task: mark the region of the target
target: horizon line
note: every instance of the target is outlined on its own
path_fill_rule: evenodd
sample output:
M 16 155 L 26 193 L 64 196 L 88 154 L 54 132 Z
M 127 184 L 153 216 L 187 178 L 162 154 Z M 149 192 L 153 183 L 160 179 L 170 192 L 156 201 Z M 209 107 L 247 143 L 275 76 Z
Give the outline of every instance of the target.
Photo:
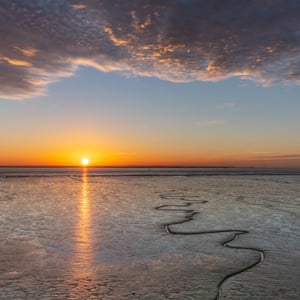
M 85 169 L 108 168 L 114 169 L 119 168 L 138 168 L 142 169 L 151 168 L 193 168 L 207 168 L 205 169 L 212 168 L 221 168 L 226 169 L 230 168 L 241 169 L 249 168 L 254 169 L 299 169 L 300 167 L 294 166 L 296 167 L 286 166 L 249 166 L 219 165 L 213 165 L 209 166 L 205 165 L 152 165 L 98 165 L 93 166 L 71 165 L 0 165 L 0 168 L 74 168 Z
M 214 165 L 210 166 L 204 165 L 89 165 L 85 166 L 79 165 L 0 165 L 0 168 L 7 168 L 5 167 L 12 168 L 14 167 L 19 168 L 23 167 L 26 168 L 78 168 L 235 168 L 240 166 L 225 165 L 227 166 L 219 165 Z

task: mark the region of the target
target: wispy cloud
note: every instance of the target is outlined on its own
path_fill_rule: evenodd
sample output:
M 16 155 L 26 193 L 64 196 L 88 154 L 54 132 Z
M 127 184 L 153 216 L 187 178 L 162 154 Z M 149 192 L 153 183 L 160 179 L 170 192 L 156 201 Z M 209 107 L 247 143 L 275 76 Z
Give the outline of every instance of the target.
M 300 159 L 300 154 L 286 154 L 284 155 L 264 155 L 258 156 L 255 158 L 260 159 Z
M 217 105 L 216 107 L 219 109 L 232 109 L 236 107 L 236 104 L 233 102 L 225 102 L 225 103 Z
M 212 126 L 221 126 L 225 124 L 226 122 L 225 120 L 221 119 L 208 119 L 204 120 L 201 120 L 196 122 L 197 125 Z
M 300 2 L 296 0 L 259 1 L 185 0 L 170 1 L 166 0 L 98 0 L 55 0 L 51 1 L 33 0 L 0 0 L 0 96 L 8 98 L 24 98 L 43 93 L 46 86 L 59 78 L 72 75 L 79 65 L 91 66 L 102 71 L 119 70 L 142 76 L 153 76 L 170 81 L 181 82 L 193 80 L 214 81 L 234 76 L 251 79 L 266 85 L 281 82 L 300 83 L 300 29 Z

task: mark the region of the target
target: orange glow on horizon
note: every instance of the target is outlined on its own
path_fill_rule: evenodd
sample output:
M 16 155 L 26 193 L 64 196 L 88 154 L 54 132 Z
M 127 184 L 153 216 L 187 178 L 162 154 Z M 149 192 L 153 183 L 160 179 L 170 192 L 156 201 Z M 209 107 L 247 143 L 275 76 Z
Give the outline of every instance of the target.
M 134 167 L 145 166 L 188 166 L 206 166 L 204 167 L 223 166 L 252 167 L 291 167 L 295 168 L 300 167 L 300 159 L 258 159 L 255 155 L 235 153 L 224 150 L 221 156 L 217 150 L 209 152 L 207 151 L 186 151 L 162 149 L 159 152 L 149 148 L 141 148 L 139 152 L 135 151 L 131 148 L 126 151 L 117 151 L 114 149 L 123 149 L 119 147 L 115 148 L 103 148 L 93 147 L 75 150 L 71 148 L 58 148 L 54 149 L 44 149 L 40 151 L 33 149 L 24 149 L 24 151 L 6 151 L 0 148 L 0 166 L 60 166 L 62 167 L 67 166 L 76 167 L 80 166 L 85 167 L 125 167 L 130 166 Z

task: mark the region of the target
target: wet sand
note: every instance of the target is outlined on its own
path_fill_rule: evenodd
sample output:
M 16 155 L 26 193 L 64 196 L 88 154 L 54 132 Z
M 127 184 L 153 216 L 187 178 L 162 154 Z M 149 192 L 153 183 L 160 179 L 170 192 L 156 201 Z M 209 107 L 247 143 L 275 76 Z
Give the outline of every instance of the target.
M 0 298 L 5 300 L 20 299 L 221 299 L 298 299 L 300 295 L 298 282 L 300 257 L 299 210 L 300 176 L 216 176 L 112 177 L 90 177 L 86 174 L 80 177 L 61 176 L 46 177 L 0 178 Z

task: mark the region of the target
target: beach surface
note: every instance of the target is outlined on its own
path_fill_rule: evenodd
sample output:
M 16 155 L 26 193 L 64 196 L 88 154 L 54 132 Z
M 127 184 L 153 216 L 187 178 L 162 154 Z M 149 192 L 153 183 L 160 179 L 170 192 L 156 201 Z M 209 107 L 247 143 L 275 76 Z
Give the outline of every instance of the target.
M 0 177 L 0 299 L 209 299 L 300 299 L 299 281 L 300 275 L 300 176 L 293 174 L 242 174 L 238 173 L 200 174 L 193 173 L 163 174 L 122 174 L 118 176 L 101 176 L 88 170 L 60 173 L 23 173 L 4 170 Z

